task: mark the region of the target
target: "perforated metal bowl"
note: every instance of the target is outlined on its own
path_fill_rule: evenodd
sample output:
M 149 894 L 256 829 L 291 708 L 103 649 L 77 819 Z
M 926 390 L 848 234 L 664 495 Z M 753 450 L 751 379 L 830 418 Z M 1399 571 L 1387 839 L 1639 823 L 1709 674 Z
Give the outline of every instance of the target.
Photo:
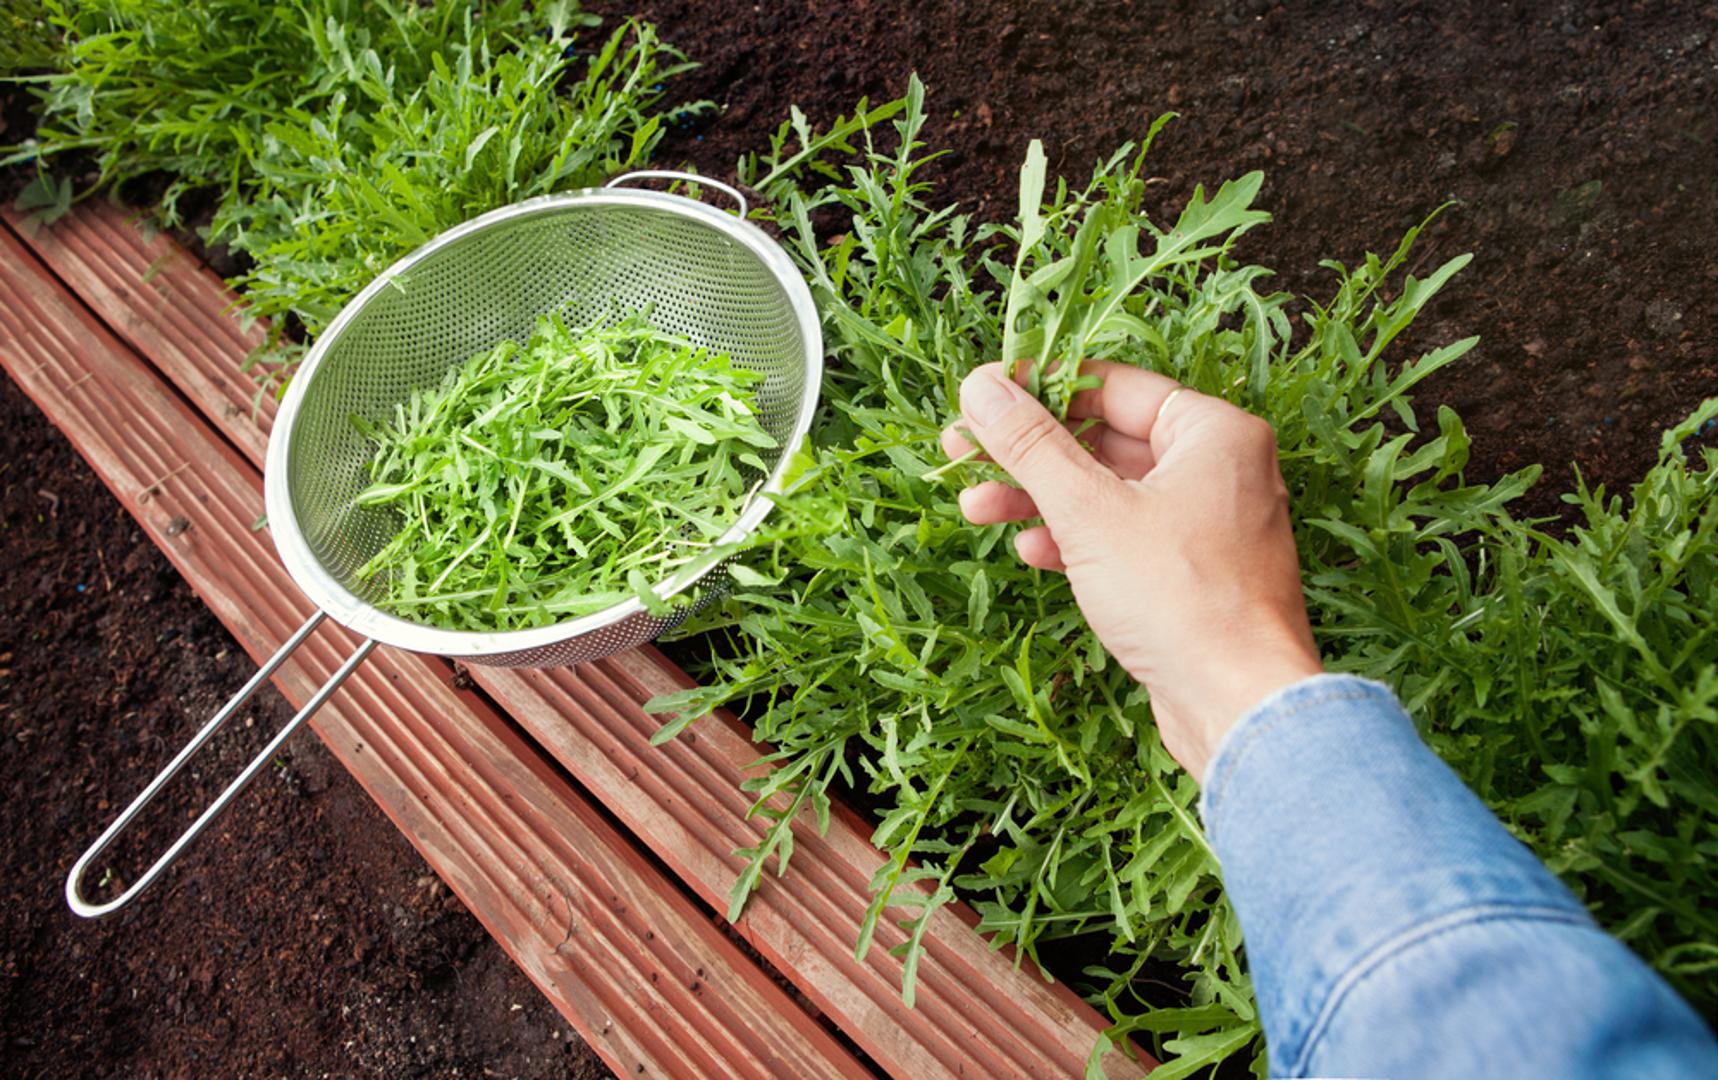
M 651 640 L 685 616 L 652 617 L 635 598 L 604 611 L 540 628 L 499 632 L 454 632 L 391 615 L 373 606 L 378 582 L 358 582 L 355 574 L 398 530 L 394 510 L 354 507 L 375 448 L 353 426 L 352 415 L 383 421 L 413 389 L 436 384 L 448 369 L 505 340 L 524 341 L 538 317 L 557 311 L 575 326 L 622 311 L 647 310 L 653 323 L 765 375 L 758 392 L 762 424 L 782 449 L 766 453 L 766 492 L 778 491 L 787 453 L 806 434 L 816 402 L 821 365 L 821 339 L 809 291 L 786 254 L 760 230 L 729 214 L 683 197 L 647 191 L 607 190 L 536 199 L 487 214 L 438 238 L 390 268 L 352 301 L 318 342 L 290 385 L 270 440 L 266 477 L 268 519 L 283 562 L 300 589 L 335 620 L 380 643 L 487 664 L 552 667 L 601 657 Z M 769 512 L 769 499 L 753 498 L 721 542 L 743 539 Z M 687 571 L 660 587 L 664 595 L 682 592 L 709 570 Z
M 297 370 L 275 420 L 267 455 L 264 492 L 269 525 L 285 568 L 320 611 L 221 710 L 78 861 L 65 884 L 68 903 L 81 916 L 107 915 L 135 899 L 263 766 L 378 643 L 489 665 L 559 667 L 612 654 L 653 639 L 685 618 L 696 605 L 653 617 L 637 599 L 546 627 L 500 632 L 452 631 L 400 618 L 373 606 L 381 583 L 359 581 L 355 573 L 398 531 L 392 510 L 356 505 L 373 451 L 351 420 L 354 415 L 380 421 L 415 389 L 437 383 L 448 369 L 505 340 L 525 341 L 539 316 L 557 312 L 573 326 L 631 311 L 647 311 L 651 322 L 765 375 L 758 391 L 761 423 L 779 446 L 763 456 L 770 472 L 717 546 L 742 540 L 766 518 L 792 452 L 810 430 L 822 371 L 822 337 L 809 291 L 785 251 L 745 219 L 745 199 L 733 188 L 699 176 L 653 171 L 623 176 L 604 189 L 542 197 L 497 210 L 444 233 L 387 269 L 347 305 Z M 225 723 L 326 615 L 362 635 L 366 642 L 169 850 L 120 897 L 100 905 L 82 900 L 78 885 L 85 870 L 206 740 Z M 739 203 L 740 217 L 680 195 L 615 187 L 645 177 L 681 180 L 722 191 Z M 684 592 L 717 567 L 707 561 L 688 565 L 656 589 L 664 598 Z

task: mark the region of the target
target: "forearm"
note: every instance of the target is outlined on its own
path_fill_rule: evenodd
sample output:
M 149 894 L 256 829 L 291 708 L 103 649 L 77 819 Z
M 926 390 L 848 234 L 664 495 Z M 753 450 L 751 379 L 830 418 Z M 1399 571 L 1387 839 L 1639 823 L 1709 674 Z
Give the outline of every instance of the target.
M 1206 776 L 1204 818 L 1242 925 L 1274 1072 L 1419 1075 L 1463 1072 L 1564 1074 L 1628 1060 L 1642 1066 L 1664 1053 L 1689 1066 L 1718 1061 L 1710 1036 L 1688 1007 L 1626 949 L 1594 927 L 1582 906 L 1485 808 L 1423 743 L 1389 691 L 1352 677 L 1324 676 L 1297 684 L 1261 705 L 1229 734 Z

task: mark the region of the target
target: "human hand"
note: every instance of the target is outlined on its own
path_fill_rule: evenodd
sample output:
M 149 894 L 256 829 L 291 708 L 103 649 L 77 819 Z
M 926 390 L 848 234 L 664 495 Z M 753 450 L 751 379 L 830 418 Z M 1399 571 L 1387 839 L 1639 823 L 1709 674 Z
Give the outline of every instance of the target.
M 954 458 L 972 450 L 964 428 L 1021 487 L 989 480 L 961 492 L 962 513 L 975 524 L 1044 519 L 1015 537 L 1016 553 L 1030 566 L 1066 573 L 1085 618 L 1112 655 L 1149 690 L 1164 746 L 1199 780 L 1226 731 L 1270 693 L 1322 670 L 1307 617 L 1274 436 L 1268 423 L 1226 402 L 1186 389 L 1164 376 L 1121 364 L 1087 361 L 1082 371 L 1103 377 L 1103 386 L 1075 396 L 1069 419 L 1097 421 L 1078 439 L 995 363 L 978 368 L 961 384 L 962 419 L 943 431 L 942 446 Z

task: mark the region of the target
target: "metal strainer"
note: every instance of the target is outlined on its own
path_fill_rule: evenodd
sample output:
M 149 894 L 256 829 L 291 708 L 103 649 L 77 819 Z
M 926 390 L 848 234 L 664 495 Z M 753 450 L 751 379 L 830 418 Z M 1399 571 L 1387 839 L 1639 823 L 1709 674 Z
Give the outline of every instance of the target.
M 666 617 L 652 616 L 637 599 L 546 627 L 498 632 L 456 632 L 401 618 L 374 607 L 379 583 L 357 581 L 356 572 L 398 531 L 392 510 L 355 506 L 373 450 L 352 422 L 353 414 L 380 421 L 415 389 L 436 384 L 448 369 L 505 340 L 525 341 L 539 316 L 557 312 L 577 326 L 622 312 L 647 311 L 652 323 L 764 375 L 757 391 L 761 423 L 779 447 L 762 455 L 770 473 L 718 543 L 742 540 L 768 515 L 791 453 L 809 431 L 822 371 L 822 339 L 809 289 L 786 253 L 761 230 L 745 221 L 746 201 L 739 191 L 704 177 L 656 170 L 626 174 L 602 189 L 535 198 L 484 215 L 440 235 L 388 269 L 353 299 L 316 343 L 291 382 L 272 429 L 266 461 L 265 498 L 269 525 L 285 569 L 319 609 L 165 768 L 74 865 L 65 887 L 73 912 L 90 918 L 118 911 L 149 886 L 379 643 L 484 665 L 551 668 L 604 657 L 652 640 L 691 614 L 690 606 Z M 328 616 L 367 639 L 255 759 L 135 883 L 111 901 L 91 904 L 80 895 L 81 876 L 149 801 L 315 629 Z M 721 191 L 738 202 L 740 217 L 682 196 L 616 186 L 642 178 L 680 180 Z M 688 565 L 657 588 L 664 597 L 683 592 L 716 567 L 707 563 Z

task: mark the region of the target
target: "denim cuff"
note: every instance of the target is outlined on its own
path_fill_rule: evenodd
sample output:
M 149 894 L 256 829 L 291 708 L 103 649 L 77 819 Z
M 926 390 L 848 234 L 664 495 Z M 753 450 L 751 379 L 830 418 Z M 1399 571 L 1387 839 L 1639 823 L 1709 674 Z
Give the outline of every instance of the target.
M 1353 981 L 1415 940 L 1423 927 L 1509 917 L 1586 923 L 1588 916 L 1574 897 L 1515 839 L 1427 746 L 1389 688 L 1354 676 L 1325 674 L 1293 684 L 1263 701 L 1226 735 L 1207 773 L 1199 810 L 1247 943 L 1249 964 L 1274 1063 L 1300 1063 Z
M 1318 675 L 1278 691 L 1240 719 L 1215 752 L 1198 807 L 1242 931 L 1273 1075 L 1384 1075 L 1388 1077 L 1571 1077 L 1601 1073 L 1631 1077 L 1718 1076 L 1718 1046 L 1697 1016 L 1620 943 L 1600 931 L 1579 901 L 1507 830 L 1425 743 L 1390 689 L 1351 675 Z
M 1370 698 L 1379 715 L 1395 714 L 1412 731 L 1411 721 L 1401 709 L 1392 691 L 1381 683 L 1349 674 L 1321 673 L 1306 678 L 1273 692 L 1246 714 L 1223 738 L 1207 770 L 1199 802 L 1200 816 L 1209 838 L 1214 839 L 1216 819 L 1226 786 L 1242 760 L 1272 726 L 1303 712 L 1340 701 L 1363 701 Z

